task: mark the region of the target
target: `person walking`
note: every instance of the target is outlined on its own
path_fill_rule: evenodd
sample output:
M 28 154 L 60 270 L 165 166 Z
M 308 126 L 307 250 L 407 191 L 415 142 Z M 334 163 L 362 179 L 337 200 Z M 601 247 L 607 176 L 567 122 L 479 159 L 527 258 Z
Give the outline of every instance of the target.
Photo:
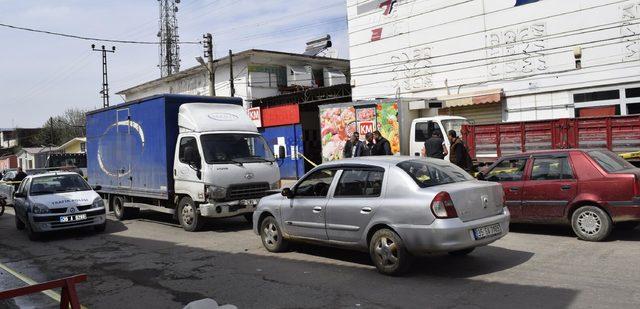
M 15 182 L 20 182 L 25 179 L 28 175 L 23 171 L 22 167 L 18 167 L 16 176 L 11 180 Z
M 373 133 L 369 132 L 365 134 L 365 142 L 363 143 L 363 147 L 362 156 L 373 156 L 372 152 L 375 145 L 373 137 Z
M 431 137 L 424 142 L 423 152 L 423 156 L 430 158 L 444 159 L 447 156 L 448 152 L 444 144 L 444 140 L 442 137 L 442 133 L 438 130 L 431 135 Z
M 372 150 L 372 155 L 375 156 L 382 156 L 393 155 L 392 151 L 391 150 L 390 142 L 385 138 L 384 138 L 378 130 L 377 130 L 373 132 L 373 137 L 375 141 L 375 144 Z
M 349 158 L 358 157 L 362 156 L 364 146 L 363 142 L 359 140 L 359 134 L 360 133 L 356 132 L 351 135 L 350 139 L 345 145 L 345 147 L 343 153 L 343 158 Z
M 450 162 L 454 164 L 470 173 L 473 167 L 473 163 L 469 154 L 462 140 L 456 134 L 455 130 L 450 130 L 448 133 L 448 138 L 451 144 L 449 153 L 450 157 Z

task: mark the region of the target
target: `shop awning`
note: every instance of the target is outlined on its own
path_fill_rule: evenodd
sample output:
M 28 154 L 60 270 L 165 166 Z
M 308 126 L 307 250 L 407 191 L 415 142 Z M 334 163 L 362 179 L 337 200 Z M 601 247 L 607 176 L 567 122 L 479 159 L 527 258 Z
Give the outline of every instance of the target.
M 454 95 L 450 95 L 438 97 L 438 100 L 444 102 L 443 108 L 447 108 L 461 106 L 466 106 L 480 104 L 493 103 L 497 103 L 501 101 L 503 94 L 503 89 L 491 89 L 481 91 L 458 94 Z

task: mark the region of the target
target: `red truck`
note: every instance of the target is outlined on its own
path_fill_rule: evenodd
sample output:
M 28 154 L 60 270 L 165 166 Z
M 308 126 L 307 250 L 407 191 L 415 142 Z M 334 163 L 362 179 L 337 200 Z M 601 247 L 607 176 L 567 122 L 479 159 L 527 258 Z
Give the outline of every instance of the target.
M 640 114 L 630 116 L 613 116 L 586 118 L 562 119 L 505 123 L 485 125 L 463 125 L 461 130 L 463 139 L 468 147 L 471 157 L 479 163 L 495 162 L 498 157 L 532 151 L 559 149 L 607 149 L 619 154 L 631 153 L 640 151 Z M 628 160 L 637 166 L 640 161 L 640 156 Z

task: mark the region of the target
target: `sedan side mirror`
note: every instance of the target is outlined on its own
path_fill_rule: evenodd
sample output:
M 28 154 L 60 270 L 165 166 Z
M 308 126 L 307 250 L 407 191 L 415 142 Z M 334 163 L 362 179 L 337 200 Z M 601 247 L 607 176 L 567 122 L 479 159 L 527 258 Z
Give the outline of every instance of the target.
M 292 198 L 293 196 L 294 195 L 292 190 L 290 189 L 292 188 L 283 188 L 281 192 L 282 196 L 289 198 Z

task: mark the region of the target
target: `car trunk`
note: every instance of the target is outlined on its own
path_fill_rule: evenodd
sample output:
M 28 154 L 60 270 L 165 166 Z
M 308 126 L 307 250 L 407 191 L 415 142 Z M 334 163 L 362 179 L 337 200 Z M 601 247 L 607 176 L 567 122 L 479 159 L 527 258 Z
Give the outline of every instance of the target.
M 467 181 L 432 187 L 431 189 L 448 192 L 452 199 L 459 218 L 464 222 L 480 219 L 500 214 L 503 210 L 503 197 L 504 193 L 501 185 L 497 183 L 478 181 Z

